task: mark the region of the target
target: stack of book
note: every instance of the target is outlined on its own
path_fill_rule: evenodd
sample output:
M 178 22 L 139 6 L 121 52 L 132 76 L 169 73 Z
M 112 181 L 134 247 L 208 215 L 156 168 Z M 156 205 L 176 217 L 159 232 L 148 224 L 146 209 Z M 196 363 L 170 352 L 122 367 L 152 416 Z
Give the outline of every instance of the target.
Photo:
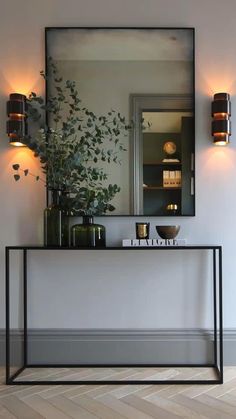
M 154 247 L 173 246 L 186 246 L 187 242 L 186 243 L 186 239 L 123 239 L 122 242 L 122 247 Z
M 181 187 L 181 170 L 163 170 L 163 187 Z

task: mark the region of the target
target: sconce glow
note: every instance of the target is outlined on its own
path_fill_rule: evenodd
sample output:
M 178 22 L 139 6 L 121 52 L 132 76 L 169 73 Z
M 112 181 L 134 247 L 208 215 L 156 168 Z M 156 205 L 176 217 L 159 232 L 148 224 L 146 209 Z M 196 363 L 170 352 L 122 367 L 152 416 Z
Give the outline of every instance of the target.
M 23 142 L 16 141 L 12 139 L 11 141 L 10 139 L 10 143 L 12 146 L 21 147 L 26 147 L 25 144 L 21 143 Z
M 229 143 L 224 140 L 216 140 L 218 141 L 214 140 L 214 145 L 219 146 L 225 146 Z
M 10 94 L 10 99 L 7 103 L 7 116 L 10 118 L 7 122 L 7 133 L 9 137 L 9 144 L 16 146 L 26 146 L 23 142 L 24 136 L 28 134 L 27 119 L 27 109 L 26 96 L 22 94 L 16 93 L 12 93 L 14 94 Z
M 231 134 L 231 123 L 230 119 L 231 113 L 231 108 L 230 95 L 227 93 L 218 93 L 214 95 L 214 99 L 212 103 L 212 115 L 213 119 L 212 124 L 212 132 L 213 140 L 214 144 L 220 146 L 229 144 L 229 138 Z

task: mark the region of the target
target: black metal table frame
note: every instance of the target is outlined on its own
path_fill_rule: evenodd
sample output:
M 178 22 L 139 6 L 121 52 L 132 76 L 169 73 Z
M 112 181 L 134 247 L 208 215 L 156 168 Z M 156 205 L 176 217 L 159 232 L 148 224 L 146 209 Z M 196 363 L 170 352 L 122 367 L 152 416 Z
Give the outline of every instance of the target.
M 69 385 L 120 384 L 122 385 L 127 384 L 141 385 L 148 384 L 223 384 L 223 326 L 222 283 L 222 246 L 211 245 L 196 246 L 177 246 L 155 247 L 110 247 L 102 249 L 84 249 L 55 247 L 31 246 L 7 246 L 5 251 L 6 263 L 6 384 L 17 385 L 60 385 L 64 384 Z M 81 251 L 86 250 L 92 251 L 123 250 L 135 251 L 152 250 L 159 251 L 204 250 L 208 250 L 212 251 L 213 273 L 213 305 L 214 327 L 213 339 L 214 343 L 214 362 L 210 364 L 126 364 L 28 364 L 28 328 L 27 291 L 27 261 L 28 251 L 39 250 Z M 216 374 L 217 379 L 208 379 L 202 380 L 197 379 L 177 380 L 118 380 L 79 380 L 75 381 L 65 380 L 56 381 L 42 380 L 31 380 L 20 379 L 20 374 L 27 368 L 47 368 L 52 368 L 107 368 L 111 367 L 114 368 L 124 367 L 135 368 L 159 368 L 190 367 L 194 368 L 201 367 L 210 367 L 214 369 Z M 23 366 L 11 375 L 10 354 L 10 251 L 22 251 L 23 257 L 23 350 Z

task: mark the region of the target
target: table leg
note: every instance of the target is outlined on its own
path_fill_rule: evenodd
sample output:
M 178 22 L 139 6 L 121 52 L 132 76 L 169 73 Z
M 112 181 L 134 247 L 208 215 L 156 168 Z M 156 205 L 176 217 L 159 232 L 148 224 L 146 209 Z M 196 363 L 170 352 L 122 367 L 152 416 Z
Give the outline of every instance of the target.
M 27 322 L 27 251 L 25 248 L 23 251 L 23 297 L 24 317 L 24 332 L 23 336 L 24 340 L 24 367 L 26 367 L 28 362 L 28 341 Z
M 9 279 L 9 255 L 10 251 L 7 247 L 5 251 L 5 255 L 6 273 L 5 282 L 6 312 L 6 381 L 7 385 L 9 383 L 10 375 L 10 324 L 10 300 Z

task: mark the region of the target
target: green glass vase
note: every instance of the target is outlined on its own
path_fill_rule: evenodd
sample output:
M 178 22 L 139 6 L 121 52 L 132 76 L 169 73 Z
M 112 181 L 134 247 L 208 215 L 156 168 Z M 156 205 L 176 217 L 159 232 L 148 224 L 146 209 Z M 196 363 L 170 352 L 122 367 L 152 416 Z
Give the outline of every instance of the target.
M 83 220 L 82 224 L 77 224 L 71 227 L 71 241 L 73 247 L 106 247 L 106 231 L 104 226 L 99 224 L 94 224 L 92 216 L 83 216 Z
M 52 201 L 51 205 L 47 207 L 44 211 L 44 245 L 48 247 L 52 246 L 61 247 L 68 247 L 70 244 L 70 237 L 69 216 L 67 211 L 63 207 L 61 203 L 62 192 L 58 190 L 52 190 Z

